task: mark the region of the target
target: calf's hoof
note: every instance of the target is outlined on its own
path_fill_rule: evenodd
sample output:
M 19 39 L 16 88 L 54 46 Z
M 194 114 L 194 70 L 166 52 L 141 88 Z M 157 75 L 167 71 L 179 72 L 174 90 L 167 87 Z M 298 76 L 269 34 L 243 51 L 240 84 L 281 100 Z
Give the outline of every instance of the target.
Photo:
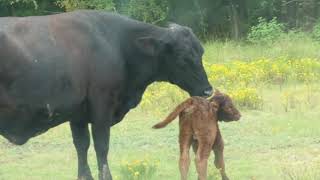
M 222 180 L 229 180 L 229 179 L 225 174 L 223 177 L 222 175 Z

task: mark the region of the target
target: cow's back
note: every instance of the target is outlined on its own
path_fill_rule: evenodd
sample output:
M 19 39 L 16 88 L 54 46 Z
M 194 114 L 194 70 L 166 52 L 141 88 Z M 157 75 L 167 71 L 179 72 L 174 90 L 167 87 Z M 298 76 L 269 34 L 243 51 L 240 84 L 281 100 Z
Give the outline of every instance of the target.
M 59 15 L 32 17 L 14 18 L 0 18 L 0 134 L 6 134 L 7 138 L 18 136 L 26 136 L 24 131 L 42 131 L 47 122 L 53 124 L 50 119 L 53 119 L 51 112 L 56 112 L 56 115 L 66 119 L 70 118 L 69 115 L 86 100 L 89 88 L 88 85 L 101 81 L 101 84 L 113 81 L 118 82 L 116 78 L 122 79 L 123 70 L 123 63 L 119 57 L 119 44 L 108 41 L 108 36 L 115 39 L 118 32 L 107 33 L 100 30 L 106 27 L 103 25 L 99 25 L 101 18 L 108 19 L 109 15 L 104 13 L 84 11 L 79 12 L 58 14 Z M 121 17 L 110 15 L 109 21 L 116 21 L 116 19 Z M 119 26 L 116 22 L 114 26 Z M 63 116 L 65 112 L 68 116 Z M 31 132 L 35 134 L 38 132 Z
M 9 78 L 0 80 L 0 84 L 13 91 L 19 90 L 23 89 L 23 97 L 28 99 L 23 99 L 24 102 L 30 102 L 43 105 L 47 101 L 58 101 L 67 99 L 72 94 L 63 94 L 71 91 L 64 88 L 76 88 L 76 97 L 82 97 L 86 94 L 85 90 L 89 80 L 90 68 L 105 68 L 105 73 L 113 70 L 117 70 L 117 63 L 123 65 L 119 61 L 119 53 L 120 44 L 116 41 L 118 31 L 113 31 L 111 27 L 119 29 L 119 23 L 114 23 L 119 19 L 121 22 L 122 17 L 115 15 L 93 11 L 78 11 L 76 12 L 47 16 L 0 18 L 0 65 L 1 73 Z M 109 30 L 105 26 L 108 22 L 112 25 Z M 109 66 L 110 63 L 113 67 L 111 69 L 102 66 Z M 20 96 L 18 92 L 12 96 Z M 55 95 L 59 95 L 61 99 L 57 99 Z M 96 67 L 92 67 L 97 63 L 100 64 Z

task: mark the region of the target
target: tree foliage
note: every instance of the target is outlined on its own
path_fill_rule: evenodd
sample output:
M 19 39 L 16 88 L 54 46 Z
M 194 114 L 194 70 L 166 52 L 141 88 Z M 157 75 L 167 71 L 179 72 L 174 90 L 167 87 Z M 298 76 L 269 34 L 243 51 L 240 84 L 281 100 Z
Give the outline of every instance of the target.
M 253 43 L 260 43 L 264 44 L 271 43 L 279 39 L 284 32 L 284 25 L 278 22 L 276 18 L 271 19 L 273 20 L 268 21 L 265 19 L 260 17 L 259 19 L 258 17 L 258 24 L 254 26 L 252 26 L 248 34 L 248 40 Z
M 132 17 L 139 20 L 150 23 L 155 24 L 162 22 L 167 19 L 168 11 L 168 1 L 166 0 L 130 0 L 126 9 L 127 9 L 127 14 Z
M 0 0 L 0 16 L 20 16 L 50 14 L 66 11 L 71 11 L 77 9 L 95 9 L 113 11 L 130 16 L 136 19 L 153 24 L 161 24 L 167 21 L 172 21 L 184 25 L 190 26 L 198 35 L 207 36 L 213 36 L 221 38 L 227 37 L 237 39 L 244 37 L 252 30 L 251 27 L 259 24 L 259 17 L 269 21 L 276 17 L 279 23 L 284 24 L 287 29 L 301 29 L 307 31 L 312 31 L 315 24 L 319 22 L 320 12 L 320 0 Z
M 67 11 L 72 11 L 78 9 L 92 9 L 103 10 L 107 10 L 111 11 L 114 10 L 115 6 L 113 0 L 89 0 L 91 1 L 85 0 L 58 0 L 57 3 L 59 6 L 63 8 Z

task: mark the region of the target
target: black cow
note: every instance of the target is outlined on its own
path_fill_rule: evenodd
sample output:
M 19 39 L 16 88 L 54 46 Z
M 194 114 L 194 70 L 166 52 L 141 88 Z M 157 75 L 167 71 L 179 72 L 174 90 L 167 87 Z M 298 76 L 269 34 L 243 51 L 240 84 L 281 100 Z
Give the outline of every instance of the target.
M 168 28 L 163 28 L 133 20 L 119 15 L 96 11 L 84 10 L 47 16 L 16 18 L 0 18 L 0 134 L 13 143 L 20 145 L 25 143 L 29 139 L 46 131 L 51 128 L 68 121 L 70 122 L 74 144 L 76 148 L 78 157 L 78 179 L 93 179 L 87 161 L 87 151 L 90 143 L 89 138 L 88 123 L 92 123 L 92 132 L 99 170 L 99 180 L 112 179 L 109 169 L 107 159 L 110 131 L 111 126 L 121 121 L 127 112 L 138 104 L 147 86 L 156 81 L 166 81 L 176 85 L 185 90 L 192 96 L 211 96 L 212 88 L 208 82 L 202 63 L 203 48 L 198 40 L 189 28 L 171 24 Z

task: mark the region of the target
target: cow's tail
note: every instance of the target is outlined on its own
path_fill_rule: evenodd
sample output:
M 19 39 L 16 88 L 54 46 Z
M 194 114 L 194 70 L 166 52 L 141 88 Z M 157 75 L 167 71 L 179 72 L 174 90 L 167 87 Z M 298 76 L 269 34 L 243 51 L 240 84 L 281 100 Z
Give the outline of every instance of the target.
M 166 119 L 154 125 L 153 128 L 156 129 L 162 128 L 164 127 L 173 121 L 181 112 L 187 108 L 192 105 L 192 98 L 190 98 L 188 99 L 177 106 L 174 110 L 174 111 L 169 114 Z

